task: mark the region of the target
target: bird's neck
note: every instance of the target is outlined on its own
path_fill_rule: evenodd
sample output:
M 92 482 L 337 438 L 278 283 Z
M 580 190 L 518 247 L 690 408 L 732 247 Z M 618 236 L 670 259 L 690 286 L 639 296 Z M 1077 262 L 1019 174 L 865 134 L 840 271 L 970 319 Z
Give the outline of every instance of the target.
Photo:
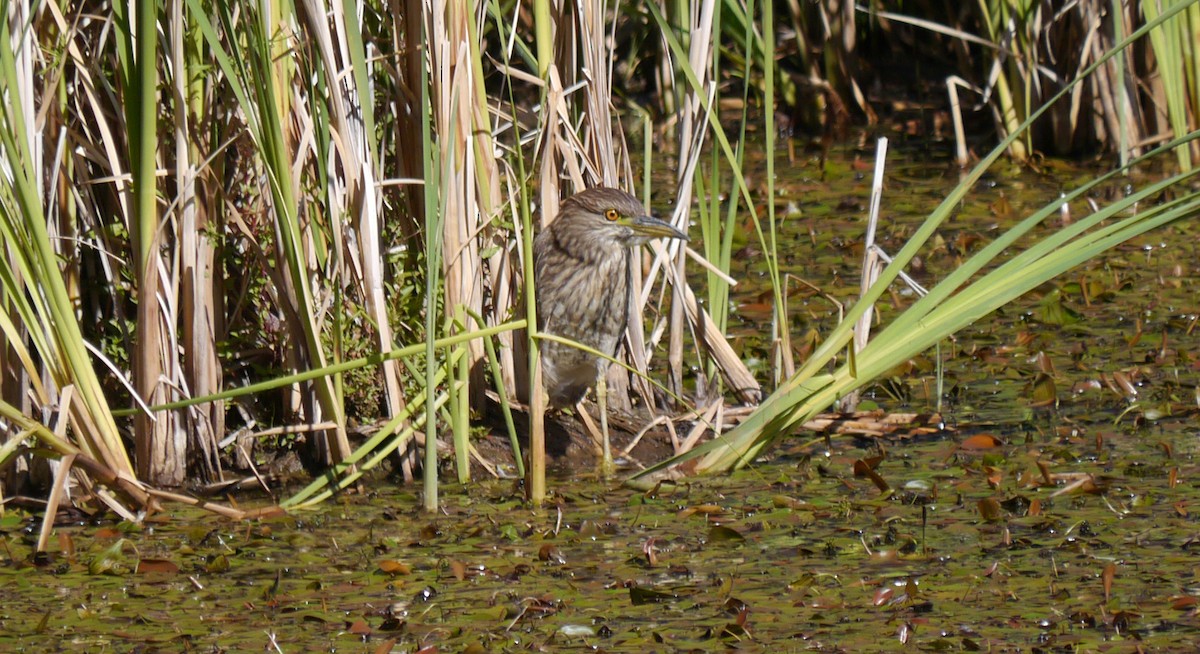
M 631 251 L 630 247 L 620 242 L 614 242 L 603 239 L 591 238 L 587 235 L 579 235 L 555 230 L 552 234 L 557 249 L 573 259 L 595 265 L 618 260 L 624 262 L 629 258 Z

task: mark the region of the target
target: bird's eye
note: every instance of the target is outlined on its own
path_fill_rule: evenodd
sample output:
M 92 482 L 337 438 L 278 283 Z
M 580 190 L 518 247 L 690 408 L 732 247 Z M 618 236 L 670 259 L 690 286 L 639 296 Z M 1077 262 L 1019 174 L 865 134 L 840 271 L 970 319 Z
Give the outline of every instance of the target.
M 608 221 L 613 222 L 617 221 L 620 216 L 619 212 L 615 208 L 611 208 L 606 210 L 605 217 Z

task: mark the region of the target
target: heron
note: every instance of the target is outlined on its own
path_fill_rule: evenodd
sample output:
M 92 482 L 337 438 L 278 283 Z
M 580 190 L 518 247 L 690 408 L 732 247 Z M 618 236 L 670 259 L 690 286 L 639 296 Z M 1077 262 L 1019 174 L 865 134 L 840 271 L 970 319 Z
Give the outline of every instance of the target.
M 617 189 L 596 186 L 565 199 L 555 219 L 539 233 L 534 242 L 534 271 L 539 331 L 581 344 L 613 358 L 617 353 L 632 312 L 633 291 L 631 266 L 635 248 L 656 238 L 689 239 L 686 234 L 667 222 L 651 217 L 636 197 Z M 576 407 L 590 388 L 595 387 L 602 434 L 602 472 L 610 475 L 614 468 L 608 431 L 605 375 L 610 361 L 563 342 L 544 340 L 540 350 L 542 375 L 550 406 L 557 409 Z

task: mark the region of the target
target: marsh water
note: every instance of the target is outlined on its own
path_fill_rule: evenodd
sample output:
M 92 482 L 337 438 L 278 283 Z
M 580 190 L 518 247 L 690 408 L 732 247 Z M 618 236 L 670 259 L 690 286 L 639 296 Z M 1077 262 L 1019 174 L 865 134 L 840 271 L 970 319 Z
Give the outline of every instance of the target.
M 1180 222 L 1087 264 L 980 322 L 866 390 L 864 400 L 883 411 L 943 412 L 946 432 L 872 439 L 795 434 L 754 466 L 730 476 L 697 479 L 644 492 L 589 478 L 555 478 L 550 506 L 532 511 L 511 479 L 443 487 L 443 512 L 424 515 L 415 489 L 377 478 L 366 495 L 341 497 L 313 510 L 240 523 L 177 506 L 138 525 L 108 521 L 60 525 L 49 558 L 31 556 L 40 517 L 9 509 L 0 520 L 6 565 L 0 571 L 0 651 L 145 652 L 281 652 L 754 651 L 1193 651 L 1200 641 L 1200 546 L 1197 448 L 1197 224 Z M 830 331 L 839 314 L 828 296 L 849 304 L 857 292 L 871 168 L 852 150 L 841 150 L 821 165 L 810 159 L 782 167 L 778 196 L 784 270 L 812 284 L 789 296 L 793 336 L 800 344 Z M 1038 170 L 1001 168 L 977 187 L 911 273 L 930 286 L 1003 229 L 1096 171 L 1045 161 Z M 889 165 L 878 243 L 894 252 L 958 179 L 950 163 L 900 154 Z M 740 242 L 730 339 L 764 376 L 766 322 L 770 309 L 753 240 Z M 912 301 L 911 291 L 901 286 L 879 306 L 884 323 Z M 1141 182 L 1131 176 L 1092 197 L 1100 206 Z M 263 497 L 241 497 L 242 506 L 270 503 Z M 1043 234 L 1072 216 L 1064 214 L 1040 229 Z

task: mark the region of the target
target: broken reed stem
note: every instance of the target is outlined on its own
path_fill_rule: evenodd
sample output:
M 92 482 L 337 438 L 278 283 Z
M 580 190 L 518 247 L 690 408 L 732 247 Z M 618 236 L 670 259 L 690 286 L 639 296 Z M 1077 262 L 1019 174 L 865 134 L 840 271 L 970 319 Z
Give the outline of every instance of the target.
M 860 290 L 860 294 L 865 295 L 878 278 L 882 265 L 875 244 L 882 193 L 882 188 L 888 143 L 885 137 L 879 139 L 877 145 L 876 162 L 869 205 L 868 222 L 864 238 L 864 251 Z M 874 306 L 867 307 L 855 325 L 850 357 L 853 362 L 855 353 L 865 348 L 869 340 L 871 325 L 874 315 Z M 839 409 L 848 413 L 856 410 L 861 396 L 860 390 L 856 389 L 841 400 Z

